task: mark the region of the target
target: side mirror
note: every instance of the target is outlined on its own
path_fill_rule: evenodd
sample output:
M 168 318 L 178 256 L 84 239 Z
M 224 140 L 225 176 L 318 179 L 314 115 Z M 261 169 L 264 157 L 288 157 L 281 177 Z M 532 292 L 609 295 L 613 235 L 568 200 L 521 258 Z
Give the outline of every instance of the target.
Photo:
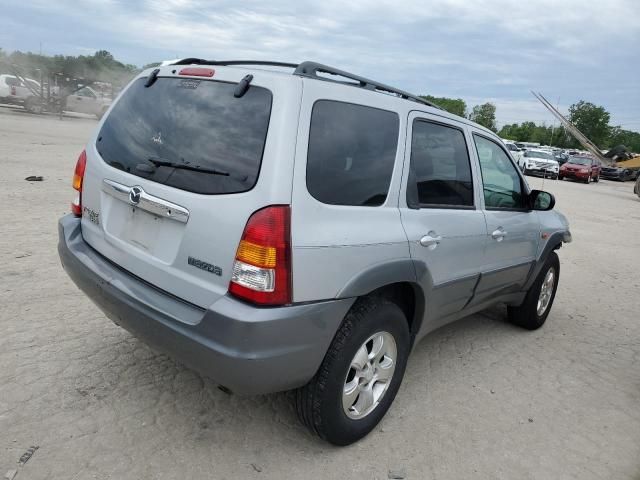
M 531 210 L 544 211 L 548 211 L 553 209 L 555 205 L 555 197 L 550 193 L 545 191 L 537 190 L 532 190 L 529 196 L 529 206 Z

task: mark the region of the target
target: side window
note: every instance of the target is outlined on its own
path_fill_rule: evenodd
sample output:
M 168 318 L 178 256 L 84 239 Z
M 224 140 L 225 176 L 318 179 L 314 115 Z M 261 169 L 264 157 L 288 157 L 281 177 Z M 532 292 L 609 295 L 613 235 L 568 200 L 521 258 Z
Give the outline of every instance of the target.
M 414 208 L 434 206 L 459 207 L 474 207 L 473 186 L 469 155 L 463 132 L 456 128 L 421 120 L 414 120 L 412 132 L 410 165 L 407 188 L 407 206 Z
M 5 84 L 9 86 L 13 86 L 16 87 L 20 85 L 20 83 L 16 77 L 8 76 L 6 77 L 5 78 Z
M 396 113 L 359 105 L 327 100 L 319 100 L 314 105 L 311 118 L 306 177 L 307 189 L 312 196 L 321 202 L 334 205 L 373 206 L 382 205 L 386 200 L 396 156 L 399 130 L 399 118 Z
M 94 97 L 94 96 L 91 91 L 86 88 L 82 88 L 76 92 L 76 95 L 86 97 L 90 97 L 88 98 Z
M 486 208 L 499 208 L 520 209 L 525 207 L 524 191 L 520 177 L 514 166 L 503 149 L 491 140 L 474 134 L 474 140 L 480 164 L 483 183 L 483 189 Z

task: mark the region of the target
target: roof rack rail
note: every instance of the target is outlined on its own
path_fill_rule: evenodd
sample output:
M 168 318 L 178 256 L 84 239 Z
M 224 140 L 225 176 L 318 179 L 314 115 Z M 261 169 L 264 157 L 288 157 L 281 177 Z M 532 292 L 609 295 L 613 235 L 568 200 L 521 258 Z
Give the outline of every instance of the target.
M 248 60 L 232 60 L 224 61 L 208 60 L 197 58 L 186 58 L 172 64 L 175 65 L 190 65 L 194 64 L 203 65 L 217 65 L 222 66 L 245 65 L 275 66 L 280 67 L 297 68 L 299 64 L 281 62 Z
M 204 65 L 218 65 L 222 66 L 247 65 L 275 66 L 280 67 L 295 68 L 293 74 L 305 77 L 326 81 L 330 81 L 363 88 L 374 91 L 396 95 L 402 98 L 426 105 L 441 110 L 445 109 L 423 98 L 367 78 L 356 75 L 336 68 L 310 61 L 306 61 L 299 64 L 281 62 L 246 60 L 232 60 L 224 61 L 208 60 L 197 58 L 186 58 L 172 64 L 174 65 L 189 65 L 193 64 Z M 357 82 L 358 83 L 336 80 L 318 75 L 318 73 L 324 73 L 340 77 Z
M 357 86 L 370 90 L 394 94 L 404 99 L 410 100 L 442 110 L 444 110 L 439 106 L 420 97 L 399 89 L 380 83 L 376 81 L 325 65 L 314 62 L 307 61 L 299 64 L 293 74 L 305 77 Z M 346 82 L 319 76 L 318 73 L 324 73 L 345 78 L 358 83 Z

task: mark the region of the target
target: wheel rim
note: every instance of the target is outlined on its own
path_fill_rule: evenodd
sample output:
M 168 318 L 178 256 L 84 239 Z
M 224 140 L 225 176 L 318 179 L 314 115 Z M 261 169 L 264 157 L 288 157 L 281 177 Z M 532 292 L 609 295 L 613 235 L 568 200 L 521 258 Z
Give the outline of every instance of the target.
M 379 404 L 388 389 L 394 374 L 397 358 L 397 347 L 393 336 L 387 332 L 378 332 L 367 339 L 357 351 L 350 364 L 343 387 L 342 403 L 345 414 L 352 419 L 360 419 L 371 413 Z
M 547 273 L 542 283 L 539 298 L 537 304 L 537 315 L 542 316 L 546 311 L 549 306 L 553 292 L 555 281 L 555 268 L 550 268 Z

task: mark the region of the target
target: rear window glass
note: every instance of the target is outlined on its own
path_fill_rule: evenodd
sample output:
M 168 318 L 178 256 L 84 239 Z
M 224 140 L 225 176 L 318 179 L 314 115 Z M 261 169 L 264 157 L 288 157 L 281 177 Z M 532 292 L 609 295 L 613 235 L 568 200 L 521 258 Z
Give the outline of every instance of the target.
M 235 84 L 188 78 L 160 78 L 148 88 L 144 87 L 145 79 L 136 80 L 119 100 L 105 120 L 96 144 L 98 151 L 106 163 L 114 167 L 150 180 L 193 192 L 205 194 L 223 194 L 243 192 L 252 189 L 258 179 L 269 122 L 272 100 L 271 91 L 252 85 L 242 98 L 234 98 Z
M 396 155 L 399 127 L 399 117 L 395 113 L 364 106 L 320 99 L 313 107 L 310 130 L 306 177 L 307 187 L 310 194 L 321 202 L 334 205 L 377 206 L 382 205 L 386 199 Z

